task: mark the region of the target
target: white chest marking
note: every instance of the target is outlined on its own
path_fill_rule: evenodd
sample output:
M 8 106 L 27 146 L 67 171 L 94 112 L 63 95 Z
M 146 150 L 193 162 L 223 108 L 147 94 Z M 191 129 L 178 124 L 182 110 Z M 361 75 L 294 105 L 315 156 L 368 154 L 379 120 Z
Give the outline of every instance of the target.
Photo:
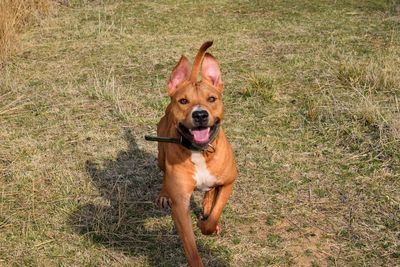
M 204 191 L 209 191 L 214 184 L 215 184 L 216 178 L 215 176 L 211 175 L 208 169 L 204 158 L 201 152 L 192 152 L 191 159 L 193 163 L 195 166 L 195 172 L 194 177 L 193 177 L 196 182 L 196 186 L 199 190 Z

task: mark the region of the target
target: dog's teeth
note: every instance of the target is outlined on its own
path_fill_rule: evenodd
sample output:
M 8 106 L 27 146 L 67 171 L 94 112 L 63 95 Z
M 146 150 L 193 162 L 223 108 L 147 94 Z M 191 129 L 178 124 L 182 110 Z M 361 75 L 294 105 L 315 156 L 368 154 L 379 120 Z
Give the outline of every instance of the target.
M 189 129 L 189 132 L 192 133 L 192 131 L 193 130 Z

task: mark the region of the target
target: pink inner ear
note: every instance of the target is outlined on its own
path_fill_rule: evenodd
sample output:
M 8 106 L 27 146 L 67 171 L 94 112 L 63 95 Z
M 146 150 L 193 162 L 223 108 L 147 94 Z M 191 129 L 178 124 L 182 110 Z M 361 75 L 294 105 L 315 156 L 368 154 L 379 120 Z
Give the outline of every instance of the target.
M 212 80 L 214 85 L 215 85 L 216 81 L 218 81 L 219 76 L 220 74 L 217 70 L 213 68 L 210 68 L 206 70 L 207 74 L 207 78 L 208 77 Z
M 218 62 L 217 62 L 213 56 L 207 53 L 204 58 L 202 66 L 202 77 L 212 82 L 213 85 L 217 87 L 218 87 L 224 84 L 221 78 L 221 74 Z
M 168 95 L 173 95 L 179 85 L 183 82 L 188 79 L 189 75 L 189 63 L 188 59 L 184 56 L 182 56 L 180 60 L 176 66 L 175 67 L 168 82 Z
M 177 71 L 170 79 L 168 83 L 169 90 L 170 89 L 176 89 L 176 88 L 180 83 L 184 81 L 186 76 L 184 72 L 180 71 Z

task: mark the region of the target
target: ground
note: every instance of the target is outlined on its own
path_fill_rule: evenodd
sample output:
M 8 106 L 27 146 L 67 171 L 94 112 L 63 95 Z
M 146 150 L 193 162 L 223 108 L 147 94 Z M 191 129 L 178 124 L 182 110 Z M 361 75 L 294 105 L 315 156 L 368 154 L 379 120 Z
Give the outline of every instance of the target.
M 215 40 L 210 52 L 220 61 L 224 82 L 225 119 L 224 127 L 236 153 L 239 175 L 232 197 L 223 214 L 221 236 L 204 237 L 195 226 L 198 244 L 205 266 L 397 266 L 400 261 L 400 159 L 400 7 L 397 1 L 183 1 L 94 1 L 65 1 L 54 6 L 48 15 L 35 17 L 33 25 L 21 35 L 19 52 L 1 65 L 0 80 L 0 265 L 47 266 L 185 266 L 184 253 L 169 214 L 156 208 L 153 202 L 160 188 L 162 176 L 156 165 L 156 144 L 144 141 L 144 134 L 153 134 L 168 102 L 166 83 L 172 69 L 183 53 L 192 59 L 203 41 Z M 196 193 L 192 204 L 194 224 L 198 213 L 201 194 Z

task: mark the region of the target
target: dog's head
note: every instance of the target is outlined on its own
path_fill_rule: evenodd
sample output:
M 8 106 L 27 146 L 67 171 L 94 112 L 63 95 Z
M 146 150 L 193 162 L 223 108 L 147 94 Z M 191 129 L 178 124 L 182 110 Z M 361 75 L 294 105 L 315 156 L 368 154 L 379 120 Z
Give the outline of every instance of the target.
M 168 83 L 168 94 L 171 98 L 171 102 L 168 107 L 167 112 L 173 119 L 173 123 L 180 129 L 181 134 L 185 135 L 186 138 L 199 145 L 207 143 L 215 130 L 222 120 L 224 111 L 222 100 L 222 92 L 224 87 L 218 62 L 211 54 L 205 53 L 206 49 L 212 45 L 212 42 L 206 42 L 201 47 L 195 59 L 192 69 L 190 71 L 190 64 L 187 58 L 183 55 L 173 71 Z M 201 64 L 201 81 L 197 82 L 197 77 L 199 70 Z

